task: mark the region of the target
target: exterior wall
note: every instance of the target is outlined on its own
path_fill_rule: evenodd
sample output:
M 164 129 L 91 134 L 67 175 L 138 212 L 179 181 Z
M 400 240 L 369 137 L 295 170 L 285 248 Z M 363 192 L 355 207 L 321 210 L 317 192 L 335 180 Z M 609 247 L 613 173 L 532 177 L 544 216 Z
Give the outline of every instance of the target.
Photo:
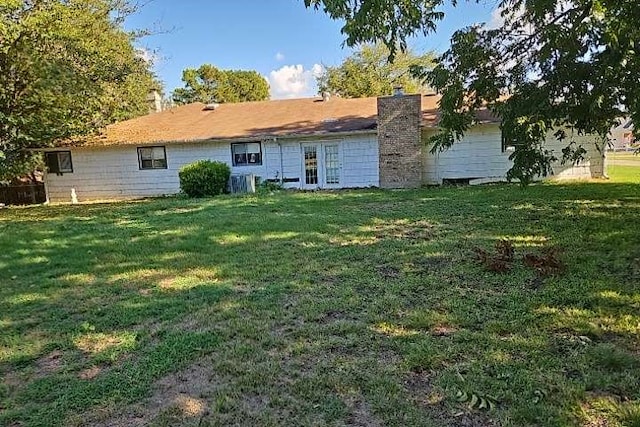
M 360 137 L 343 144 L 342 151 L 342 175 L 341 177 L 344 187 L 353 188 L 376 187 L 380 186 L 379 175 L 379 153 L 377 137 L 374 134 L 367 137 Z
M 610 134 L 611 142 L 611 148 L 615 150 L 627 149 L 633 146 L 634 140 L 635 139 L 633 133 L 634 129 L 633 125 L 628 118 L 625 118 L 620 125 L 612 129 Z
M 66 173 L 60 176 L 48 173 L 45 178 L 48 198 L 49 202 L 70 202 L 73 188 L 79 201 L 137 198 L 175 194 L 180 191 L 178 173 L 182 166 L 197 160 L 206 159 L 220 161 L 232 164 L 230 143 L 188 143 L 166 144 L 167 169 L 139 170 L 137 146 L 129 145 L 95 148 L 84 148 L 72 149 L 73 173 Z M 341 168 L 341 188 L 348 188 L 378 186 L 378 154 L 376 137 L 372 134 L 329 140 L 340 144 L 342 157 Z M 280 159 L 280 147 L 276 141 L 267 141 L 262 143 L 263 162 L 261 166 L 248 166 L 232 167 L 232 174 L 254 174 L 264 179 L 286 178 L 299 181 L 285 183 L 286 188 L 300 188 L 304 176 L 301 151 L 302 141 L 283 140 L 280 144 L 282 148 L 282 163 Z M 321 142 L 318 140 L 306 140 L 305 143 Z
M 405 95 L 399 96 L 378 98 L 378 140 L 379 144 L 380 184 L 381 188 L 415 188 L 421 186 L 423 182 L 423 162 L 420 125 L 421 117 L 421 95 Z
M 461 141 L 457 142 L 448 150 L 441 153 L 433 154 L 429 153 L 430 146 L 425 145 L 423 150 L 424 160 L 424 184 L 442 184 L 443 180 L 450 179 L 470 179 L 472 183 L 498 182 L 506 180 L 506 173 L 512 166 L 509 156 L 513 153 L 509 150 L 502 152 L 501 132 L 498 125 L 479 125 L 470 130 Z M 584 147 L 587 151 L 584 161 L 577 165 L 568 164 L 562 165 L 560 161 L 554 162 L 552 166 L 554 175 L 548 178 L 563 179 L 590 178 L 602 177 L 604 172 L 604 159 L 595 142 L 595 137 L 589 136 L 575 137 L 576 142 Z M 558 159 L 562 159 L 562 150 L 566 145 L 557 141 L 551 132 L 546 143 L 547 149 L 553 152 Z M 422 135 L 425 141 L 435 130 L 429 130 Z
M 284 187 L 298 189 L 303 188 L 304 170 L 302 156 L 302 144 L 340 144 L 340 150 L 341 184 L 338 188 L 361 188 L 375 186 L 379 186 L 378 166 L 378 144 L 375 134 L 370 135 L 354 136 L 346 138 L 330 138 L 306 140 L 284 140 L 280 142 L 267 143 L 265 156 L 267 165 L 266 174 L 263 178 L 276 180 L 284 177 Z M 280 150 L 282 150 L 282 163 L 280 159 Z M 321 183 L 318 188 L 324 188 Z

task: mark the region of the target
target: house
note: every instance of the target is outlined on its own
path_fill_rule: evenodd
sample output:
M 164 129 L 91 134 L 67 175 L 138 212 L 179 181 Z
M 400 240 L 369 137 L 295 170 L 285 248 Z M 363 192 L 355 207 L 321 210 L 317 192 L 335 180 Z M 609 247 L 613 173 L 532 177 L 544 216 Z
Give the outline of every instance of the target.
M 619 126 L 612 129 L 611 134 L 611 148 L 615 150 L 623 150 L 628 149 L 634 145 L 635 139 L 633 133 L 634 129 L 633 122 L 628 118 L 622 120 Z
M 477 124 L 450 150 L 432 155 L 424 141 L 438 129 L 438 96 L 397 94 L 389 97 L 355 99 L 327 98 L 293 99 L 218 105 L 190 104 L 111 125 L 98 137 L 87 141 L 80 146 L 59 147 L 45 151 L 49 171 L 45 178 L 48 200 L 52 202 L 72 201 L 72 194 L 78 201 L 135 198 L 179 193 L 178 171 L 184 165 L 200 159 L 211 159 L 228 163 L 236 175 L 253 174 L 261 179 L 281 182 L 285 188 L 310 189 L 356 188 L 361 187 L 408 188 L 451 182 L 479 183 L 504 180 L 511 163 L 508 159 L 512 148 L 503 146 L 499 125 L 487 111 L 479 115 Z M 588 151 L 585 161 L 578 166 L 554 164 L 555 175 L 561 178 L 598 177 L 603 175 L 604 160 L 595 143 L 583 136 L 580 140 Z M 561 158 L 560 146 L 550 135 L 549 146 Z

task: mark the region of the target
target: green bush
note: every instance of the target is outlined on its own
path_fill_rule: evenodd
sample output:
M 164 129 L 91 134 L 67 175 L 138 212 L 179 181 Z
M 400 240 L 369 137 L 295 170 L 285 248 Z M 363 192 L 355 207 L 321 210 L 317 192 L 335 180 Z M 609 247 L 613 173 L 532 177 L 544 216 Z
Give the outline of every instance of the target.
M 179 170 L 180 187 L 182 191 L 191 197 L 215 196 L 227 192 L 227 186 L 231 172 L 230 168 L 226 163 L 207 160 L 200 160 L 184 166 Z
M 268 181 L 270 180 L 265 180 L 260 183 L 258 187 L 258 192 L 263 193 L 269 193 L 278 191 L 283 190 L 283 185 L 278 182 Z

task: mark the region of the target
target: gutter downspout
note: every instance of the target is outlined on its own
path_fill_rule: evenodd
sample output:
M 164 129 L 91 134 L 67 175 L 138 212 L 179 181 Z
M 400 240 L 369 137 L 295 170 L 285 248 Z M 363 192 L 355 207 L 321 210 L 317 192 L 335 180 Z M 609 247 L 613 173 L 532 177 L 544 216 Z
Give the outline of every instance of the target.
M 282 186 L 284 183 L 284 179 L 283 160 L 283 154 L 282 143 L 278 141 L 280 160 L 280 185 Z M 277 141 L 277 138 L 274 138 L 274 141 Z

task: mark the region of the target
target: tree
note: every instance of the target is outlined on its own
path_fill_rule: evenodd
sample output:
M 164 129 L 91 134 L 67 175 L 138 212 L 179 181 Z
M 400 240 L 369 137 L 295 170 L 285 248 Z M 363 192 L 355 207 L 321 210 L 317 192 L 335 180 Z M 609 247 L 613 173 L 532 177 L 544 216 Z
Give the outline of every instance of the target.
M 423 55 L 417 55 L 408 50 L 398 53 L 393 62 L 388 61 L 390 50 L 383 44 L 365 45 L 359 50 L 344 60 L 342 64 L 336 67 L 326 67 L 325 72 L 317 79 L 320 93 L 327 92 L 349 98 L 389 95 L 395 86 L 402 86 L 406 92 L 413 93 L 418 92 L 424 89 L 421 79 L 415 78 L 411 72 L 412 67 L 420 67 L 427 70 L 434 65 L 435 54 L 427 53 Z
M 132 9 L 123 0 L 5 0 L 0 5 L 0 180 L 33 171 L 40 158 L 32 149 L 52 146 L 60 142 L 86 135 L 115 120 L 120 120 L 148 112 L 146 97 L 149 89 L 156 84 L 148 66 L 137 54 L 133 45 L 133 36 L 121 28 L 123 13 Z
M 627 115 L 640 124 L 640 56 L 638 52 L 640 44 L 640 11 L 635 0 L 499 0 L 498 5 L 502 13 L 503 24 L 494 29 L 479 25 L 459 30 L 453 35 L 451 48 L 439 58 L 438 65 L 433 71 L 421 73 L 428 83 L 442 94 L 440 124 L 442 132 L 432 138 L 435 150 L 445 149 L 461 138 L 473 123 L 477 109 L 488 108 L 500 119 L 503 135 L 516 148 L 511 157 L 514 164 L 507 177 L 517 179 L 526 184 L 536 176 L 549 174 L 555 155 L 545 150 L 543 141 L 551 130 L 567 146 L 562 155 L 562 161 L 579 161 L 584 150 L 573 142 L 572 135 L 591 134 L 604 141 L 618 118 Z M 396 43 L 406 47 L 406 38 L 418 31 L 431 32 L 442 15 L 433 11 L 445 0 L 410 0 L 399 2 L 388 0 L 304 0 L 307 6 L 323 7 L 332 17 L 345 19 L 344 31 L 348 45 L 362 41 L 381 40 L 388 45 Z
M 205 64 L 196 69 L 189 68 L 184 70 L 182 79 L 185 84 L 184 88 L 174 89 L 173 98 L 177 104 L 186 104 L 196 102 L 208 103 L 212 102 L 225 103 L 232 103 L 252 101 L 261 101 L 269 99 L 269 86 L 266 80 L 256 71 L 231 70 L 221 70 L 210 64 Z
M 435 31 L 437 22 L 444 18 L 444 14 L 436 9 L 446 1 L 444 0 L 304 0 L 305 6 L 321 9 L 333 19 L 345 21 L 341 31 L 347 36 L 345 42 L 350 48 L 365 43 L 383 42 L 390 51 L 390 57 L 392 60 L 398 49 L 405 50 L 407 46 L 406 39 L 420 32 L 426 35 L 430 32 Z M 457 0 L 450 0 L 454 5 Z
M 640 45 L 640 11 L 635 0 L 502 0 L 500 6 L 504 23 L 497 29 L 476 26 L 458 31 L 453 37 L 450 50 L 443 55 L 438 67 L 427 76 L 431 84 L 443 93 L 441 126 L 443 131 L 433 138 L 434 149 L 447 148 L 473 124 L 474 112 L 480 108 L 488 108 L 501 119 L 503 136 L 516 147 L 511 157 L 515 164 L 506 177 L 528 183 L 537 175 L 545 176 L 552 172 L 550 164 L 557 156 L 545 149 L 544 142 L 549 132 L 555 132 L 555 137 L 566 144 L 561 161 L 579 162 L 585 150 L 573 141 L 575 135 L 592 134 L 601 141 L 603 147 L 616 120 L 629 113 L 635 121 L 640 120 L 640 57 L 637 50 Z

